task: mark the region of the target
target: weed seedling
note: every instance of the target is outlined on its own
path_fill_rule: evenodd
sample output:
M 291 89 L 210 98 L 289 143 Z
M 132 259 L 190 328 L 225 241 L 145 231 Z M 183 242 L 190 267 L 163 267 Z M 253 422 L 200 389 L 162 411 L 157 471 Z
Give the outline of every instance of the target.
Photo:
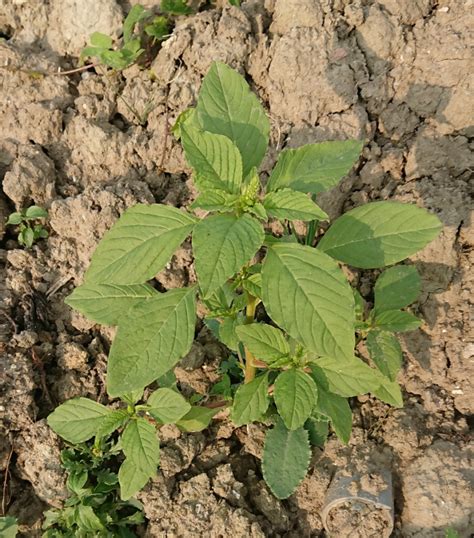
M 67 298 L 67 303 L 97 323 L 119 326 L 108 359 L 107 390 L 112 400 L 143 389 L 168 373 L 189 350 L 194 338 L 197 300 L 207 310 L 207 324 L 236 357 L 222 368 L 222 381 L 207 398 L 231 403 L 230 416 L 236 427 L 258 421 L 268 425 L 262 461 L 263 476 L 273 493 L 280 499 L 290 496 L 306 474 L 310 459 L 310 444 L 323 445 L 330 427 L 344 444 L 351 436 L 352 412 L 347 398 L 369 393 L 394 406 L 403 406 L 402 395 L 396 379 L 402 363 L 402 351 L 394 333 L 416 329 L 422 322 L 404 309 L 417 298 L 421 282 L 414 266 L 396 264 L 423 248 L 438 235 L 442 227 L 437 217 L 416 206 L 392 201 L 378 201 L 354 208 L 335 220 L 321 237 L 313 224 L 304 238 L 290 233 L 271 236 L 269 224 L 278 220 L 285 231 L 293 221 L 328 222 L 328 215 L 317 204 L 318 195 L 335 187 L 357 160 L 364 143 L 354 140 L 317 143 L 282 151 L 268 179 L 257 173 L 268 146 L 270 126 L 264 110 L 244 79 L 225 64 L 215 62 L 203 80 L 196 107 L 181 114 L 173 132 L 181 142 L 199 194 L 190 209 L 199 209 L 200 218 L 190 212 L 161 204 L 139 204 L 127 210 L 99 243 L 82 284 Z M 158 463 L 158 440 L 149 415 L 159 423 L 174 422 L 187 432 L 202 426 L 211 419 L 213 410 L 188 405 L 174 387 L 153 392 L 145 405 L 134 405 L 127 416 L 84 399 L 67 401 L 48 418 L 54 431 L 70 442 L 81 442 L 113 427 L 123 428 L 121 445 L 126 456 L 118 474 L 123 500 L 131 496 L 154 474 Z M 159 293 L 150 283 L 187 237 L 191 234 L 197 285 Z M 390 267 L 380 274 L 376 284 L 374 305 L 370 312 L 358 291 L 352 288 L 339 264 L 364 269 Z M 355 348 L 359 341 L 366 340 L 369 356 L 364 360 Z
M 43 239 L 48 237 L 48 233 L 41 223 L 35 223 L 36 221 L 40 221 L 47 218 L 48 214 L 46 210 L 38 206 L 32 206 L 24 210 L 10 214 L 6 224 L 9 225 L 18 226 L 18 242 L 29 249 L 38 239 Z

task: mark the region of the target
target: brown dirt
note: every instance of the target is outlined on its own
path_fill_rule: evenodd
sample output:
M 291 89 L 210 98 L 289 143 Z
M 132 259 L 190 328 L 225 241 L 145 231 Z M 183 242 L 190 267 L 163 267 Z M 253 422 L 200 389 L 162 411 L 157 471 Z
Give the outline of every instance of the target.
M 98 240 L 125 209 L 139 202 L 157 202 L 187 207 L 195 195 L 179 145 L 165 133 L 181 110 L 193 104 L 201 81 L 212 60 L 222 60 L 244 73 L 267 107 L 272 123 L 272 145 L 262 169 L 269 171 L 279 149 L 327 139 L 365 138 L 367 142 L 359 166 L 339 187 L 321 197 L 321 204 L 332 218 L 351 207 L 376 199 L 394 199 L 415 203 L 437 213 L 445 225 L 442 235 L 413 260 L 423 278 L 423 294 L 415 309 L 426 320 L 421 330 L 402 337 L 406 360 L 401 378 L 406 406 L 399 411 L 366 397 L 354 400 L 355 430 L 348 448 L 332 437 L 324 451 L 314 450 L 311 472 L 294 495 L 282 503 L 270 496 L 258 468 L 263 431 L 258 425 L 233 431 L 224 418 L 203 435 L 184 435 L 171 429 L 163 441 L 163 470 L 140 496 L 149 519 L 148 536 L 320 536 L 323 532 L 319 514 L 330 479 L 337 468 L 387 467 L 393 472 L 395 487 L 395 537 L 441 537 L 448 525 L 468 537 L 473 523 L 469 468 L 469 416 L 473 413 L 474 345 L 469 319 L 473 288 L 472 154 L 473 0 L 246 0 L 241 9 L 225 6 L 182 19 L 151 65 L 155 77 L 135 66 L 116 76 L 103 76 L 92 71 L 67 77 L 54 75 L 58 68 L 72 67 L 92 30 L 118 31 L 123 10 L 132 2 L 109 0 L 99 3 L 74 0 L 45 2 L 1 0 L 0 15 L 0 126 L 0 176 L 3 180 L 0 214 L 35 202 L 50 209 L 50 237 L 27 252 L 20 248 L 8 230 L 0 243 L 0 353 L 0 470 L 8 475 L 7 509 L 20 517 L 24 536 L 37 536 L 44 503 L 56 504 L 63 498 L 64 482 L 57 466 L 58 443 L 42 421 L 55 405 L 76 394 L 104 400 L 103 380 L 107 349 L 114 331 L 94 325 L 65 306 L 62 300 L 81 279 Z M 215 381 L 215 366 L 225 353 L 203 329 L 191 356 L 177 373 L 184 388 L 202 391 Z M 190 246 L 185 244 L 158 279 L 165 288 L 194 281 Z M 353 274 L 368 298 L 373 274 Z

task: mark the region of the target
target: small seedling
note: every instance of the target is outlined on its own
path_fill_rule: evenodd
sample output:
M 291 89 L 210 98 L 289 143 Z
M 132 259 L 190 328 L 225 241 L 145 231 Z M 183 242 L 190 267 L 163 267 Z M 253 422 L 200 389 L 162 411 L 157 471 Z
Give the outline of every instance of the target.
M 48 214 L 46 210 L 38 206 L 32 206 L 24 210 L 10 214 L 6 224 L 11 225 L 18 226 L 18 242 L 29 249 L 38 239 L 43 239 L 48 237 L 48 233 L 41 223 L 35 223 L 35 221 L 41 220 L 47 218 Z
M 215 62 L 203 81 L 195 108 L 181 114 L 172 132 L 180 139 L 199 194 L 191 209 L 200 209 L 200 216 L 168 206 L 139 204 L 127 210 L 100 242 L 82 284 L 66 302 L 97 323 L 119 326 L 108 359 L 107 390 L 111 399 L 142 390 L 170 371 L 189 350 L 194 339 L 197 299 L 207 311 L 206 323 L 236 358 L 226 363 L 221 382 L 205 397 L 231 403 L 230 417 L 237 427 L 258 421 L 272 426 L 267 430 L 262 463 L 263 476 L 273 493 L 280 499 L 290 496 L 306 474 L 310 459 L 310 444 L 323 445 L 330 427 L 344 444 L 351 436 L 352 412 L 347 398 L 369 393 L 394 406 L 403 406 L 402 396 L 396 377 L 402 363 L 402 352 L 394 333 L 418 328 L 420 320 L 404 309 L 417 298 L 421 282 L 414 267 L 406 265 L 386 269 L 376 281 L 374 306 L 370 313 L 361 295 L 352 288 L 340 266 L 341 262 L 363 270 L 395 265 L 424 247 L 438 235 L 442 226 L 437 217 L 416 206 L 394 202 L 373 202 L 349 211 L 334 221 L 321 238 L 313 224 L 304 239 L 289 232 L 280 237 L 268 234 L 270 221 L 280 221 L 286 231 L 292 221 L 329 221 L 328 216 L 314 201 L 321 192 L 330 190 L 351 170 L 364 144 L 354 140 L 317 143 L 282 151 L 266 182 L 257 172 L 267 150 L 270 126 L 264 110 L 244 79 L 225 64 Z M 180 412 L 169 416 L 158 412 L 155 392 L 144 406 L 134 406 L 122 434 L 122 445 L 126 458 L 118 474 L 123 498 L 129 498 L 155 472 L 158 462 L 158 443 L 153 425 L 142 412 L 161 422 L 166 417 L 188 432 L 212 417 L 212 409 L 190 406 L 172 389 L 164 405 Z M 80 399 L 64 403 L 48 419 L 55 432 L 70 441 L 98 435 L 112 410 Z M 160 293 L 148 282 L 168 263 L 175 250 L 191 234 L 198 284 Z M 365 361 L 354 348 L 359 341 L 366 340 L 370 356 Z

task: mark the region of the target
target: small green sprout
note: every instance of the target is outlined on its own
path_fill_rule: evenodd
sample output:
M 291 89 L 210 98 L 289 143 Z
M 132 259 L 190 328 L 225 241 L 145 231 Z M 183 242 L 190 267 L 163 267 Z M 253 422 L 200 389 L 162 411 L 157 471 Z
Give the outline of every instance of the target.
M 18 238 L 18 242 L 29 249 L 38 239 L 43 239 L 48 237 L 48 233 L 41 223 L 34 224 L 34 221 L 47 218 L 48 214 L 46 210 L 38 206 L 32 206 L 24 210 L 10 214 L 6 224 L 18 226 L 19 230 Z

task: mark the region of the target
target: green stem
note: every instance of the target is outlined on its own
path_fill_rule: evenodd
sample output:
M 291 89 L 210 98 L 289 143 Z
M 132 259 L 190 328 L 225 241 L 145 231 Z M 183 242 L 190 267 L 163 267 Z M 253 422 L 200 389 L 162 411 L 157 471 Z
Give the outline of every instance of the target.
M 256 368 L 254 364 L 254 357 L 252 353 L 245 347 L 245 371 L 244 384 L 248 383 L 255 378 Z M 249 324 L 253 322 L 255 318 L 255 313 L 258 300 L 257 298 L 249 295 L 248 301 L 246 309 L 246 323 Z
M 307 230 L 305 244 L 308 246 L 312 246 L 313 243 L 316 235 L 317 229 L 319 222 L 318 220 L 314 220 L 309 222 L 308 228 Z M 316 201 L 316 196 L 314 193 L 311 197 L 314 202 Z

